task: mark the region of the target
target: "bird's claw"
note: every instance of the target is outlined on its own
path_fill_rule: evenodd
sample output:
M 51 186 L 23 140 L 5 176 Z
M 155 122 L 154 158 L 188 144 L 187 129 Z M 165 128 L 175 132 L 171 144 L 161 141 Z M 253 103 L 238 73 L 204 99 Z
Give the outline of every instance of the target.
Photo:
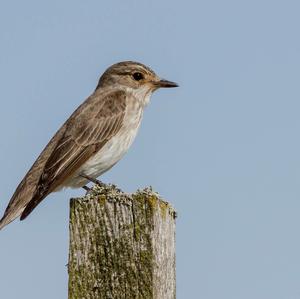
M 105 184 L 99 180 L 84 174 L 81 174 L 80 176 L 99 186 L 103 186 L 101 187 L 105 186 Z M 89 187 L 85 186 L 83 188 L 88 191 L 90 191 L 85 188 L 89 188 L 90 189 Z

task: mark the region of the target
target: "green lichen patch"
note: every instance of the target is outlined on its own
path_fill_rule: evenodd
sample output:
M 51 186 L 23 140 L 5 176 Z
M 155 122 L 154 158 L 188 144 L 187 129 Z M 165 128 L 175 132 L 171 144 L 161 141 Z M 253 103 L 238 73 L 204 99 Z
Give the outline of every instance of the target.
M 86 196 L 71 200 L 70 219 L 70 241 L 69 272 L 69 299 L 107 299 L 112 298 L 125 299 L 129 298 L 138 299 L 157 299 L 155 283 L 159 284 L 155 272 L 160 265 L 157 261 L 162 259 L 155 256 L 162 253 L 157 248 L 157 242 L 162 242 L 161 246 L 169 247 L 163 243 L 167 238 L 156 238 L 156 233 L 167 226 L 168 222 L 157 221 L 157 219 L 164 219 L 176 212 L 167 202 L 163 201 L 159 194 L 149 187 L 131 194 L 127 194 L 113 185 L 95 185 Z M 168 229 L 168 236 L 172 239 L 173 234 Z M 171 267 L 168 274 L 176 269 Z M 170 247 L 174 246 L 170 240 Z M 162 223 L 161 228 L 156 227 Z M 169 255 L 166 261 L 170 260 Z

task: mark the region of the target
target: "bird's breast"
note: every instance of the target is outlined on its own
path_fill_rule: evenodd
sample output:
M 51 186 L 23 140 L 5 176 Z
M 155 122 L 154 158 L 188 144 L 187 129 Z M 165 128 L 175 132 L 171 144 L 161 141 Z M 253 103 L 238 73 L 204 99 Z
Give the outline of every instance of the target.
M 143 110 L 140 106 L 134 107 L 129 106 L 125 114 L 122 125 L 118 133 L 109 140 L 107 142 L 97 153 L 86 162 L 82 166 L 79 170 L 77 174 L 83 173 L 88 176 L 96 178 L 108 170 L 121 159 L 128 150 L 135 138 L 139 128 L 143 112 Z

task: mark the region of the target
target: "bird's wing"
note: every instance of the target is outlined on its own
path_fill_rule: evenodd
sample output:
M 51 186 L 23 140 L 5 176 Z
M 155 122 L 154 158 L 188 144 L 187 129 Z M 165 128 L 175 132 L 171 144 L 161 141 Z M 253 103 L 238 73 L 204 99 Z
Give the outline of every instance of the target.
M 16 212 L 12 220 L 21 214 L 21 220 L 27 217 L 32 211 L 45 197 L 59 186 L 71 175 L 86 161 L 94 154 L 102 148 L 110 138 L 114 136 L 120 129 L 125 114 L 126 104 L 126 94 L 122 91 L 116 91 L 92 96 L 77 109 L 64 125 L 64 131 L 49 155 L 40 172 L 38 179 L 35 183 L 34 190 L 30 198 L 23 198 L 19 195 L 26 187 L 25 183 L 16 194 L 16 192 L 8 205 L 13 206 L 15 200 L 22 201 L 21 209 L 16 216 Z M 0 222 L 0 228 L 2 223 L 12 212 L 9 206 Z

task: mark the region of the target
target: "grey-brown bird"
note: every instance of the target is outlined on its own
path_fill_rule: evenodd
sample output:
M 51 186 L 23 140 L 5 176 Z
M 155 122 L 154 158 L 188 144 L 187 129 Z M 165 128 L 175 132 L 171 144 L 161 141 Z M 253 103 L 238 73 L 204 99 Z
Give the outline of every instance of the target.
M 74 112 L 52 138 L 18 186 L 11 199 L 0 222 L 0 229 L 18 217 L 22 220 L 26 218 L 41 201 L 51 193 L 66 187 L 76 188 L 83 187 L 90 181 L 92 181 L 108 170 L 118 162 L 127 151 L 135 138 L 142 119 L 144 109 L 149 102 L 151 94 L 160 87 L 178 87 L 176 83 L 161 79 L 148 67 L 140 63 L 129 61 L 115 64 L 108 68 L 100 78 L 95 90 Z

